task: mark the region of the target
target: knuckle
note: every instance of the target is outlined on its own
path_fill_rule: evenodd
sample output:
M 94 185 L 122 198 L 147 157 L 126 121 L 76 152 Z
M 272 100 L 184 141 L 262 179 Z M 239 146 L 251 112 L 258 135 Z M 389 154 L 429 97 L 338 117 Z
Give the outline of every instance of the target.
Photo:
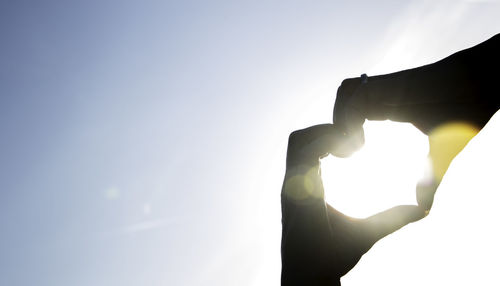
M 341 88 L 342 86 L 346 88 L 354 86 L 357 86 L 359 84 L 360 80 L 359 78 L 347 78 L 349 79 L 344 79 L 341 84 Z
M 291 132 L 289 136 L 288 141 L 289 145 L 291 145 L 298 141 L 298 139 L 300 136 L 301 130 L 298 130 Z
M 338 86 L 337 92 L 337 96 L 336 98 L 338 102 L 336 103 L 341 104 L 342 104 L 346 103 L 344 101 L 353 94 L 355 89 L 358 87 L 359 83 L 359 78 L 350 78 L 348 79 L 344 79 L 339 87 Z

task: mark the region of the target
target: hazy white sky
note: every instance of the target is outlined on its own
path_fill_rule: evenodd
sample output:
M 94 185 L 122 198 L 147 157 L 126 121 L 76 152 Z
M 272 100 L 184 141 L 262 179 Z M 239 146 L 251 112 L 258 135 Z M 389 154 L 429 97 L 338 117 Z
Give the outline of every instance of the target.
M 335 92 L 342 79 L 363 74 L 380 74 L 429 63 L 478 43 L 500 31 L 499 1 L 112 1 L 5 1 L 0 3 L 0 285 L 279 285 L 281 216 L 279 198 L 283 175 L 287 136 L 292 130 L 331 121 Z M 438 192 L 432 215 L 381 241 L 343 281 L 343 285 L 423 285 L 461 284 L 466 281 L 498 282 L 494 266 L 500 251 L 495 245 L 498 192 L 497 170 L 500 125 L 497 117 L 457 159 Z M 425 138 L 409 127 L 394 126 L 384 129 L 375 123 L 367 131 L 383 130 L 395 136 L 388 143 L 402 146 L 415 143 L 416 152 L 399 150 L 417 160 L 425 151 Z M 349 205 L 360 205 L 352 200 L 332 201 L 336 194 L 349 193 L 334 176 L 350 168 L 330 157 L 324 164 L 333 174 L 325 178 L 332 203 L 349 211 Z M 410 199 L 413 194 L 413 175 L 408 175 L 407 184 L 391 186 L 402 189 L 402 197 L 384 199 L 372 209 Z M 361 202 L 373 194 L 359 193 Z M 384 142 L 373 132 L 373 142 Z M 463 271 L 472 263 L 474 271 Z

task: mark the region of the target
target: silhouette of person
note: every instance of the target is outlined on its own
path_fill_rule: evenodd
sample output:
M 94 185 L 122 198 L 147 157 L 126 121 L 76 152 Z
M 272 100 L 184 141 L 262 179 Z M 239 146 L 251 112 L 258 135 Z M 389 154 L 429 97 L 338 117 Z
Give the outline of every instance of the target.
M 500 98 L 496 68 L 500 66 L 500 34 L 476 46 L 456 53 L 436 63 L 390 74 L 371 77 L 364 76 L 344 80 L 338 90 L 334 111 L 334 124 L 319 125 L 293 132 L 289 138 L 285 177 L 281 194 L 282 206 L 282 285 L 340 285 L 340 278 L 356 265 L 362 255 L 368 251 L 375 242 L 407 224 L 423 218 L 432 205 L 432 200 L 437 185 L 420 195 L 427 197 L 418 199 L 419 206 L 398 206 L 365 219 L 353 219 L 339 212 L 325 202 L 320 167 L 320 159 L 329 154 L 341 157 L 348 156 L 364 144 L 363 125 L 365 120 L 390 120 L 411 123 L 424 133 L 428 135 L 439 126 L 452 122 L 465 122 L 481 129 L 500 107 Z M 421 190 L 417 186 L 417 198 Z

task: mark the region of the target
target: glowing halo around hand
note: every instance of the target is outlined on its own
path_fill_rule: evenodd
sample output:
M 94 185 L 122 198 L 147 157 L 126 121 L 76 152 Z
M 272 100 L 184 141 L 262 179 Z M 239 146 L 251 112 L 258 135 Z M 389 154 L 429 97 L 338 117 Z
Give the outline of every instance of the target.
M 322 177 L 324 182 L 327 202 L 342 212 L 353 217 L 366 217 L 391 207 L 402 204 L 416 204 L 415 186 L 422 176 L 427 165 L 427 158 L 429 149 L 427 136 L 410 124 L 387 121 L 368 121 L 364 124 L 365 136 L 365 145 L 357 152 L 348 158 L 340 158 L 329 156 L 322 160 Z

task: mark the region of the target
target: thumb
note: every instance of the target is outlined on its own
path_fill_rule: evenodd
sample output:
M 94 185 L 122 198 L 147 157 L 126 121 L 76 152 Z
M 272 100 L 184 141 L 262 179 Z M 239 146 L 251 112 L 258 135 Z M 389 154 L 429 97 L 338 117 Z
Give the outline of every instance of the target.
M 426 214 L 424 208 L 413 205 L 400 205 L 374 215 L 363 220 L 363 231 L 367 239 L 373 244 L 382 238 L 392 233 L 410 223 L 422 219 Z
M 433 204 L 435 194 L 440 182 L 434 179 L 432 180 L 422 180 L 417 184 L 416 189 L 416 195 L 417 201 L 419 206 L 423 208 L 428 212 L 431 208 Z

